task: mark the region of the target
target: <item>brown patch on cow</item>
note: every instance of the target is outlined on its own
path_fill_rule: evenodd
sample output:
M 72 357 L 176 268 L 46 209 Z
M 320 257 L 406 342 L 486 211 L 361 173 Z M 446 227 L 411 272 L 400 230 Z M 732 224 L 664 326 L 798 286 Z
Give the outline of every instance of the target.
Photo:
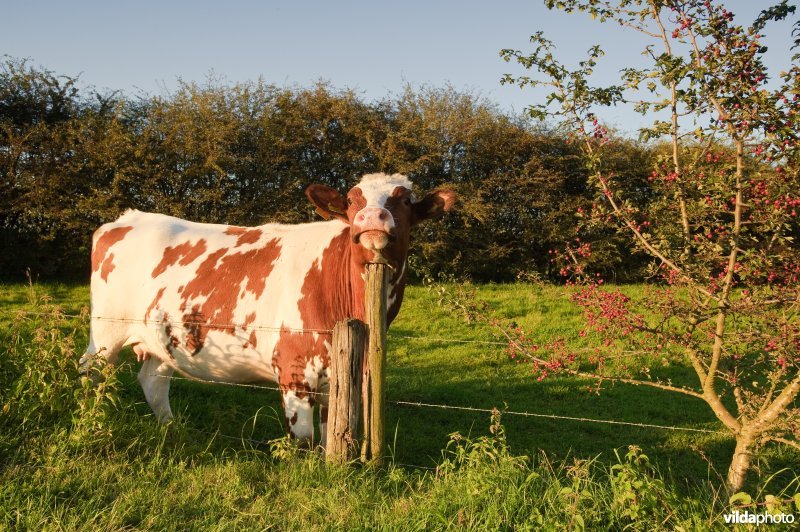
M 321 260 L 313 263 L 305 276 L 298 305 L 304 331 L 293 331 L 283 327 L 273 353 L 272 365 L 278 375 L 279 385 L 283 391 L 294 390 L 299 398 L 305 398 L 312 391 L 305 377 L 306 365 L 316 357 L 320 358 L 323 370 L 329 366 L 330 360 L 325 341 L 331 341 L 330 333 L 313 331 L 332 329 L 336 322 L 348 317 L 363 319 L 363 280 L 358 272 L 351 268 L 349 228 L 344 228 L 342 232 L 334 238 L 323 252 Z
M 229 226 L 224 232 L 224 234 L 229 235 L 236 236 L 240 235 L 244 233 L 248 230 L 248 228 L 239 226 Z
M 247 244 L 251 244 L 257 242 L 263 234 L 262 230 L 258 228 L 249 228 L 234 226 L 229 226 L 224 233 L 225 234 L 234 236 L 238 236 L 236 243 L 234 247 L 238 247 Z
M 190 313 L 184 314 L 182 320 L 184 329 L 186 332 L 186 347 L 189 351 L 191 356 L 195 356 L 204 346 L 209 327 L 204 321 L 204 317 L 200 309 L 199 305 L 195 305 Z
M 288 419 L 290 425 L 293 426 L 295 425 L 298 419 L 298 414 L 296 411 L 289 420 Z
M 166 336 L 168 340 L 165 345 L 167 351 L 171 358 L 175 358 L 173 350 L 179 348 L 179 341 L 176 335 L 173 334 L 173 329 L 172 324 L 169 320 L 169 316 L 165 313 L 162 319 L 162 323 L 164 327 L 164 331 Z
M 174 247 L 168 247 L 164 250 L 161 260 L 151 273 L 151 277 L 155 278 L 162 274 L 171 266 L 177 263 L 180 265 L 185 266 L 191 263 L 206 251 L 206 239 L 200 239 L 194 244 L 188 241 Z
M 248 342 L 246 342 L 244 347 L 252 346 L 253 348 L 257 348 L 257 339 L 255 330 L 251 330 L 248 338 Z M 256 317 L 256 313 L 254 312 L 247 315 L 244 322 L 242 326 L 243 331 L 246 332 L 247 328 L 255 321 Z
M 161 287 L 145 312 L 144 321 L 146 323 L 151 312 L 156 308 L 166 289 L 166 287 Z
M 307 329 L 332 329 L 336 322 L 349 317 L 363 319 L 363 299 L 364 281 L 357 266 L 351 264 L 349 228 L 345 228 L 340 234 L 333 238 L 322 254 L 321 260 L 314 261 L 305 276 L 298 305 L 298 309 L 303 322 L 303 327 Z
M 198 353 L 204 346 L 209 330 L 223 330 L 235 336 L 237 327 L 232 323 L 241 292 L 249 291 L 257 298 L 262 295 L 268 278 L 280 253 L 281 247 L 278 239 L 272 239 L 263 246 L 243 252 L 233 252 L 228 248 L 222 248 L 210 254 L 198 267 L 193 278 L 179 292 L 182 299 L 181 310 L 192 309 L 184 317 L 184 325 L 187 331 L 187 346 L 193 355 Z M 255 320 L 255 312 L 246 316 L 244 324 L 238 324 L 243 328 Z
M 302 399 L 308 396 L 311 389 L 305 378 L 305 369 L 308 361 L 313 359 L 315 354 L 325 353 L 325 360 L 329 359 L 323 342 L 327 336 L 321 333 L 315 341 L 313 333 L 293 332 L 287 328 L 282 327 L 279 334 L 279 339 L 273 351 L 272 364 L 278 376 L 278 384 L 283 393 L 290 390 L 294 391 L 297 397 Z
M 114 256 L 113 252 L 107 256 L 107 257 L 103 262 L 100 271 L 100 275 L 103 280 L 107 280 L 108 275 L 116 268 L 113 262 Z
M 254 330 L 250 332 L 249 339 L 249 345 L 256 349 L 257 345 L 257 339 L 255 331 Z
M 115 267 L 113 263 L 114 254 L 107 255 L 112 246 L 123 239 L 133 228 L 132 226 L 126 226 L 124 227 L 115 227 L 105 232 L 96 238 L 92 250 L 92 255 L 91 259 L 92 265 L 92 274 L 99 270 L 102 279 L 107 280 L 108 275 L 113 271 Z

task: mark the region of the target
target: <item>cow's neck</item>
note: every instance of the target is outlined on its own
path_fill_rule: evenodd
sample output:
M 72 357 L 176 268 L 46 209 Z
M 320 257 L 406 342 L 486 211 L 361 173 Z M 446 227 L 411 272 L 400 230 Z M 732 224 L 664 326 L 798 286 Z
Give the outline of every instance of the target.
M 342 259 L 348 262 L 349 277 L 342 276 L 342 282 L 349 278 L 349 283 L 345 282 L 345 286 L 341 286 L 342 293 L 348 294 L 350 313 L 344 317 L 352 316 L 364 320 L 364 306 L 366 271 L 368 261 L 367 256 L 373 252 L 366 252 L 357 244 L 347 241 L 346 249 L 342 249 Z M 394 249 L 392 254 L 388 258 L 390 263 L 389 270 L 389 285 L 387 289 L 388 302 L 387 309 L 387 326 L 391 323 L 398 313 L 403 297 L 406 278 L 406 265 L 407 249 Z
M 298 302 L 298 307 L 304 327 L 309 329 L 330 328 L 339 321 L 349 318 L 364 319 L 364 301 L 366 264 L 373 258 L 373 254 L 352 241 L 348 227 L 334 236 L 326 247 L 319 261 L 315 261 L 305 277 Z M 406 246 L 395 246 L 387 258 L 391 266 L 388 293 L 387 323 L 391 323 L 398 313 L 402 301 L 405 283 Z

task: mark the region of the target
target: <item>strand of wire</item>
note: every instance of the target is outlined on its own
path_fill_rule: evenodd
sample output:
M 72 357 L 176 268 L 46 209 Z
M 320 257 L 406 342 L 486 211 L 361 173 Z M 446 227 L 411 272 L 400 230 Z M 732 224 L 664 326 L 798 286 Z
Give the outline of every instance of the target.
M 727 434 L 726 432 L 716 430 L 686 427 L 680 427 L 664 425 L 644 423 L 623 421 L 548 414 L 537 413 L 521 411 L 501 410 L 502 415 L 515 415 L 519 416 L 565 420 L 580 422 L 587 422 L 605 424 L 619 425 L 668 430 L 722 434 Z M 399 405 L 457 410 L 474 412 L 491 413 L 495 411 L 494 409 L 446 405 L 427 403 L 394 400 L 388 402 Z
M 539 418 L 614 425 L 629 426 L 644 428 L 652 428 L 664 430 L 719 434 L 729 434 L 726 432 L 717 430 L 687 427 L 681 427 L 665 425 L 614 420 L 581 417 L 508 410 L 502 410 L 503 415 Z M 495 409 L 475 407 L 446 405 L 442 404 L 396 400 L 388 400 L 387 403 L 403 406 L 421 407 L 485 413 L 493 413 Z M 206 384 L 217 384 L 276 391 L 283 391 L 278 387 L 267 386 L 218 381 L 211 381 L 200 379 L 149 374 L 148 376 L 168 379 L 172 378 L 181 380 L 198 382 Z M 327 396 L 327 393 L 302 390 L 306 395 Z
M 90 316 L 91 320 L 142 324 L 155 326 L 166 324 L 189 328 L 194 327 L 203 327 L 226 330 L 234 330 L 238 328 L 245 330 L 260 330 L 276 332 L 283 332 L 332 335 L 332 329 L 314 329 L 264 326 L 260 325 L 243 325 L 227 323 L 212 323 L 197 321 L 154 320 L 149 323 L 145 320 L 130 318 L 117 318 L 97 316 Z M 413 336 L 388 333 L 389 338 L 435 343 L 439 342 L 443 343 L 508 346 L 508 342 L 499 341 L 451 338 L 426 336 Z M 37 316 L 55 316 L 76 319 L 85 318 L 81 315 L 51 312 L 10 311 L 1 311 L 6 314 Z M 624 350 L 612 355 L 602 355 L 603 359 L 607 360 L 642 355 L 641 351 Z M 569 350 L 574 353 L 593 352 L 598 352 L 599 347 L 586 347 Z
M 213 323 L 194 321 L 187 322 L 167 320 L 154 320 L 149 323 L 145 320 L 132 318 L 119 318 L 99 316 L 91 316 L 90 320 L 142 324 L 157 326 L 166 323 L 172 325 L 187 327 L 195 327 L 199 326 L 211 328 L 232 330 L 239 328 L 246 330 L 262 330 L 280 332 L 332 334 L 332 329 L 314 329 L 266 326 L 258 325 L 248 325 Z M 453 343 L 491 345 L 507 345 L 507 342 L 482 340 L 460 339 L 437 337 L 400 335 L 388 334 L 390 338 L 406 339 L 416 341 L 444 342 Z M 15 311 L 7 314 L 37 316 L 57 316 L 63 318 L 79 319 L 85 317 L 81 315 L 51 312 Z
M 226 330 L 234 330 L 238 328 L 245 330 L 262 330 L 278 332 L 308 333 L 325 334 L 332 334 L 332 329 L 295 328 L 289 327 L 280 327 L 246 324 L 221 323 L 198 321 L 153 320 L 149 322 L 144 319 L 118 317 L 90 316 L 89 320 L 100 321 L 142 324 L 146 325 L 157 326 L 165 324 L 181 326 L 188 328 L 197 327 L 205 327 Z M 79 319 L 85 317 L 81 315 L 52 312 L 40 312 L 18 311 L 16 312 L 8 312 L 16 315 L 45 316 L 57 316 L 63 318 Z

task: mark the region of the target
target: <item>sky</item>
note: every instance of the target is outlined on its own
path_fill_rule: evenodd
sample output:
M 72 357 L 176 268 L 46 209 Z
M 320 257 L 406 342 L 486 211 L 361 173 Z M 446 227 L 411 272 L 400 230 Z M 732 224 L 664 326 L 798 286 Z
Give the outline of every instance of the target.
M 588 16 L 546 10 L 541 0 L 436 0 L 374 1 L 334 0 L 253 1 L 245 0 L 141 0 L 130 2 L 109 0 L 39 1 L 1 0 L 4 25 L 0 35 L 0 55 L 29 59 L 33 64 L 63 75 L 80 76 L 81 85 L 121 91 L 127 95 L 167 93 L 176 89 L 179 79 L 203 83 L 212 74 L 228 83 L 262 80 L 281 86 L 308 86 L 323 79 L 336 88 L 356 90 L 365 100 L 377 100 L 401 93 L 407 85 L 440 87 L 448 84 L 459 90 L 470 91 L 495 103 L 505 112 L 516 113 L 543 97 L 543 92 L 499 84 L 503 74 L 524 75 L 521 67 L 503 62 L 498 53 L 502 48 L 529 50 L 529 36 L 541 29 L 556 45 L 559 59 L 569 66 L 577 63 L 592 44 L 600 44 L 607 52 L 598 69 L 598 82 L 616 82 L 620 68 L 642 64 L 641 50 L 649 42 L 634 33 L 592 21 Z M 768 29 L 768 66 L 776 73 L 788 65 L 792 19 Z M 602 116 L 607 123 L 628 134 L 648 122 L 631 111 L 615 109 Z M 774 2 L 762 0 L 730 0 L 724 3 L 745 22 Z

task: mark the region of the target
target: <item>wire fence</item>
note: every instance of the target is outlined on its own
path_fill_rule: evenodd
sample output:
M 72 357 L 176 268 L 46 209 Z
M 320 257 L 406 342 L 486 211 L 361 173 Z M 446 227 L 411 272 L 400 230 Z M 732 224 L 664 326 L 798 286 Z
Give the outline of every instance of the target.
M 151 320 L 123 317 L 93 316 L 52 312 L 8 311 L 9 314 L 36 316 L 50 316 L 73 319 L 82 319 L 87 318 L 92 321 L 104 321 L 108 322 L 140 324 L 152 326 L 158 326 L 166 324 L 185 327 L 205 327 L 210 329 L 229 330 L 241 329 L 246 330 L 258 330 L 313 334 L 332 334 L 332 329 L 295 328 L 282 326 L 280 327 L 248 324 L 220 323 L 205 321 L 191 320 L 181 321 L 165 319 L 157 319 Z
M 499 411 L 504 415 L 529 417 L 602 424 L 627 426 L 665 430 L 718 434 L 729 434 L 725 431 L 688 427 L 684 427 L 616 420 L 581 417 L 503 409 Z M 389 399 L 386 403 L 404 406 L 485 413 L 492 413 L 497 409 L 488 408 L 440 404 L 425 402 Z M 165 379 L 174 379 L 213 385 L 222 385 L 281 392 L 281 388 L 274 386 L 256 385 L 222 381 L 213 381 L 201 379 L 176 376 L 169 376 L 154 374 L 147 374 L 147 376 Z M 326 392 L 308 391 L 303 390 L 306 395 L 327 396 Z
M 18 316 L 22 315 L 29 316 L 49 316 L 72 319 L 88 319 L 94 321 L 102 321 L 139 324 L 147 325 L 155 327 L 166 324 L 188 328 L 203 327 L 211 329 L 230 330 L 241 329 L 245 331 L 254 330 L 264 330 L 264 331 L 314 334 L 332 334 L 332 329 L 296 328 L 283 326 L 282 327 L 246 324 L 220 323 L 193 320 L 181 321 L 160 319 L 148 321 L 143 319 L 119 317 L 95 316 L 86 316 L 78 314 L 71 314 L 56 312 L 36 312 L 19 310 L 21 311 L 4 311 L 4 314 Z M 508 344 L 507 342 L 497 341 L 438 337 L 402 335 L 388 333 L 388 337 L 392 338 L 418 341 L 488 345 L 498 346 Z
M 504 409 L 500 411 L 504 415 L 558 420 L 574 422 L 635 427 L 662 430 L 729 435 L 724 431 L 700 428 L 675 426 L 619 420 L 594 418 Z M 154 325 L 167 323 L 186 327 L 201 326 L 226 329 L 242 328 L 246 330 L 262 330 L 280 332 L 287 331 L 301 333 L 332 334 L 332 329 L 313 329 L 261 326 L 257 325 L 219 324 L 196 321 L 159 321 L 150 322 Z M 399 406 L 483 413 L 493 413 L 495 408 L 439 404 L 428 402 L 403 400 L 387 400 L 387 403 Z M 495 346 L 506 346 L 509 342 L 497 341 L 451 338 L 426 336 L 394 335 L 390 333 L 387 337 L 412 341 L 486 345 Z M 57 312 L 8 311 L 8 314 L 36 316 L 55 316 L 63 318 L 78 319 L 88 318 L 92 320 L 145 324 L 146 320 L 118 317 L 90 316 Z M 195 378 L 149 374 L 152 377 L 189 381 L 213 385 L 222 385 L 282 392 L 281 387 L 222 381 L 214 381 Z M 316 396 L 326 396 L 327 393 L 310 390 L 303 390 L 304 394 Z M 227 438 L 243 439 L 239 437 L 221 435 Z

